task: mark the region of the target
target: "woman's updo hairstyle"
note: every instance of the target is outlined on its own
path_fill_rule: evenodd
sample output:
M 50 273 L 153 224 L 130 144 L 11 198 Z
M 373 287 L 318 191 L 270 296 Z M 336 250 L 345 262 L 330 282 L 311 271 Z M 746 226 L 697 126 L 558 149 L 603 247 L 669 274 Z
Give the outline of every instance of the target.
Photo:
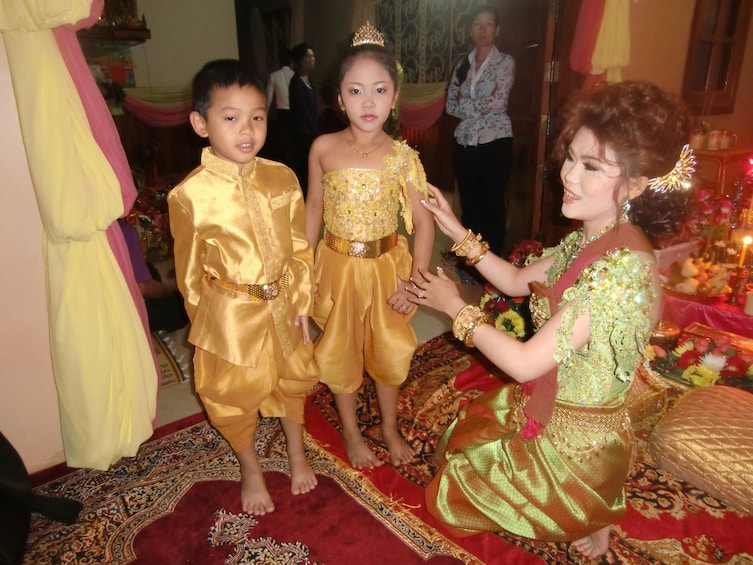
M 615 154 L 624 179 L 643 177 L 650 179 L 662 176 L 673 170 L 689 137 L 689 119 L 684 107 L 678 99 L 652 83 L 644 81 L 625 81 L 578 92 L 568 103 L 562 115 L 562 124 L 554 153 L 555 158 L 562 160 L 567 154 L 568 148 L 579 129 L 584 127 L 591 131 L 599 143 L 603 157 L 608 146 Z M 689 190 L 669 190 L 661 192 L 647 188 L 640 196 L 630 201 L 629 219 L 641 227 L 651 242 L 657 246 L 663 234 L 676 231 L 683 222 L 691 196 Z

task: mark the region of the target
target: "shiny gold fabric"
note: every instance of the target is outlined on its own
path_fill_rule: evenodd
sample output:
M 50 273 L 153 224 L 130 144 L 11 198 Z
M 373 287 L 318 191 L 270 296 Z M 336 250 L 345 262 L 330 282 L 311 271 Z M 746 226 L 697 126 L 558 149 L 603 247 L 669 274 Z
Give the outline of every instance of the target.
M 412 316 L 395 312 L 387 302 L 388 298 L 397 291 L 397 276 L 407 281 L 411 274 L 412 259 L 406 238 L 400 234 L 396 247 L 376 258 L 351 257 L 331 250 L 321 241 L 317 247 L 315 265 L 315 278 L 318 288 L 313 318 L 323 330 L 316 343 L 315 356 L 320 372 L 320 380 L 329 385 L 334 393 L 355 392 L 361 386 L 364 369 L 378 382 L 396 388 L 406 379 L 417 341 L 410 323 Z M 397 230 L 400 210 L 407 230 L 412 233 L 412 217 L 408 190 L 414 189 L 426 194 L 427 187 L 424 172 L 416 152 L 403 143 L 395 141 L 393 145 L 394 155 L 386 157 L 384 169 L 346 169 L 330 171 L 323 175 L 325 228 L 338 236 L 349 240 L 370 241 L 382 238 Z
M 244 367 L 232 364 L 209 352 L 197 348 L 194 356 L 195 374 L 195 388 L 202 401 L 211 422 L 222 434 L 236 452 L 242 451 L 253 442 L 258 413 L 266 417 L 284 417 L 298 423 L 304 423 L 304 405 L 306 393 L 317 382 L 317 373 L 313 358 L 313 344 L 301 345 L 286 359 L 279 346 L 272 337 L 275 333 L 270 329 L 263 341 L 259 362 L 256 367 Z
M 293 324 L 295 315 L 310 315 L 312 308 L 311 290 L 313 254 L 305 235 L 303 197 L 294 173 L 284 165 L 256 157 L 239 172 L 236 165 L 216 157 L 209 147 L 202 152 L 202 164 L 169 193 L 168 200 L 171 228 L 175 243 L 176 279 L 192 323 L 189 338 L 191 343 L 233 364 L 248 367 L 257 367 L 265 337 L 271 330 L 287 358 L 301 341 L 301 329 Z M 236 293 L 226 291 L 208 282 L 211 277 L 237 284 L 261 284 L 279 279 L 289 269 L 288 287 L 274 300 L 262 302 L 240 299 Z
M 678 402 L 659 422 L 649 438 L 649 449 L 652 456 L 661 467 L 669 471 L 678 478 L 688 482 L 735 507 L 749 514 L 753 514 L 753 423 L 750 418 L 753 411 L 753 395 L 744 390 L 715 385 L 693 389 L 684 395 Z
M 519 433 L 526 420 L 523 410 L 528 399 L 517 385 L 509 385 L 478 398 L 462 409 L 439 443 L 436 456 L 439 469 L 426 492 L 427 509 L 441 521 L 460 532 L 505 530 L 521 536 L 550 541 L 572 541 L 617 521 L 625 514 L 624 482 L 630 470 L 633 452 L 633 438 L 625 399 L 650 333 L 654 299 L 652 262 L 622 247 L 608 252 L 588 266 L 563 294 L 563 301 L 555 307 L 565 310 L 557 336 L 558 386 L 553 416 L 539 436 L 527 441 Z M 566 257 L 569 246 L 577 240 L 577 232 L 544 254 L 556 258 L 547 275 L 550 287 L 564 273 L 572 258 Z M 576 319 L 587 312 L 591 323 L 591 340 L 576 351 L 569 343 Z M 533 297 L 532 306 L 538 329 L 551 315 L 552 308 L 545 298 Z
M 625 513 L 624 482 L 631 468 L 633 437 L 627 414 L 619 411 L 619 404 L 606 408 L 557 403 L 554 416 L 538 439 L 525 441 L 520 434 L 523 403 L 516 401 L 516 386 L 511 385 L 480 397 L 462 409 L 438 446 L 437 455 L 445 463 L 427 488 L 426 497 L 428 511 L 446 524 L 462 533 L 505 530 L 529 538 L 551 541 L 571 541 L 587 535 L 620 519 Z

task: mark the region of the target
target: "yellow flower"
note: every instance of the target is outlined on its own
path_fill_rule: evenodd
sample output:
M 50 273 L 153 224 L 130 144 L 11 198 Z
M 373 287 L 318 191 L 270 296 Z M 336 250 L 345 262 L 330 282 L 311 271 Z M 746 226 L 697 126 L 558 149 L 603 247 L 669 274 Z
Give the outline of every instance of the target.
M 719 379 L 719 373 L 701 365 L 694 364 L 688 367 L 682 374 L 682 379 L 692 383 L 696 386 L 705 386 L 714 384 Z
M 492 299 L 491 295 L 487 293 L 481 296 L 479 306 L 483 309 L 485 305 L 488 301 Z
M 690 340 L 675 348 L 673 352 L 678 358 L 682 356 L 682 354 L 694 348 L 694 343 Z
M 647 344 L 645 348 L 645 354 L 646 358 L 650 361 L 654 361 L 656 357 L 656 351 L 653 345 L 651 344 Z
M 525 336 L 525 323 L 522 317 L 511 309 L 507 311 L 499 314 L 495 321 L 495 327 L 513 337 L 520 338 Z

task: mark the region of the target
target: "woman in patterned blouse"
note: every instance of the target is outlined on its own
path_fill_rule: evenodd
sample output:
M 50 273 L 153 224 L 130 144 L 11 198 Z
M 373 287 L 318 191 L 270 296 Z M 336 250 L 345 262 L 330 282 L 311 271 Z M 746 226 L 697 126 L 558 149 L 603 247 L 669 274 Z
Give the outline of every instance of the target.
M 495 45 L 500 30 L 499 19 L 496 9 L 491 6 L 482 6 L 474 12 L 469 31 L 473 46 L 472 50 L 460 60 L 455 69 L 448 90 L 446 106 L 447 113 L 461 120 L 455 130 L 455 171 L 459 192 L 463 224 L 484 235 L 494 253 L 502 254 L 506 227 L 507 184 L 511 169 L 513 153 L 513 134 L 510 118 L 507 113 L 508 98 L 514 80 L 515 62 L 511 56 L 500 52 Z

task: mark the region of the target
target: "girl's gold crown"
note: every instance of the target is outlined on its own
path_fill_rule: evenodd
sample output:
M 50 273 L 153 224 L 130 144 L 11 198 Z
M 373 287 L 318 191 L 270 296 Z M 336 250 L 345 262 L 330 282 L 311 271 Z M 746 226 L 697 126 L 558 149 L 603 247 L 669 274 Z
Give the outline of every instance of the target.
M 384 37 L 378 30 L 367 21 L 365 25 L 361 26 L 356 32 L 352 41 L 351 46 L 354 47 L 367 44 L 375 44 L 384 47 Z

